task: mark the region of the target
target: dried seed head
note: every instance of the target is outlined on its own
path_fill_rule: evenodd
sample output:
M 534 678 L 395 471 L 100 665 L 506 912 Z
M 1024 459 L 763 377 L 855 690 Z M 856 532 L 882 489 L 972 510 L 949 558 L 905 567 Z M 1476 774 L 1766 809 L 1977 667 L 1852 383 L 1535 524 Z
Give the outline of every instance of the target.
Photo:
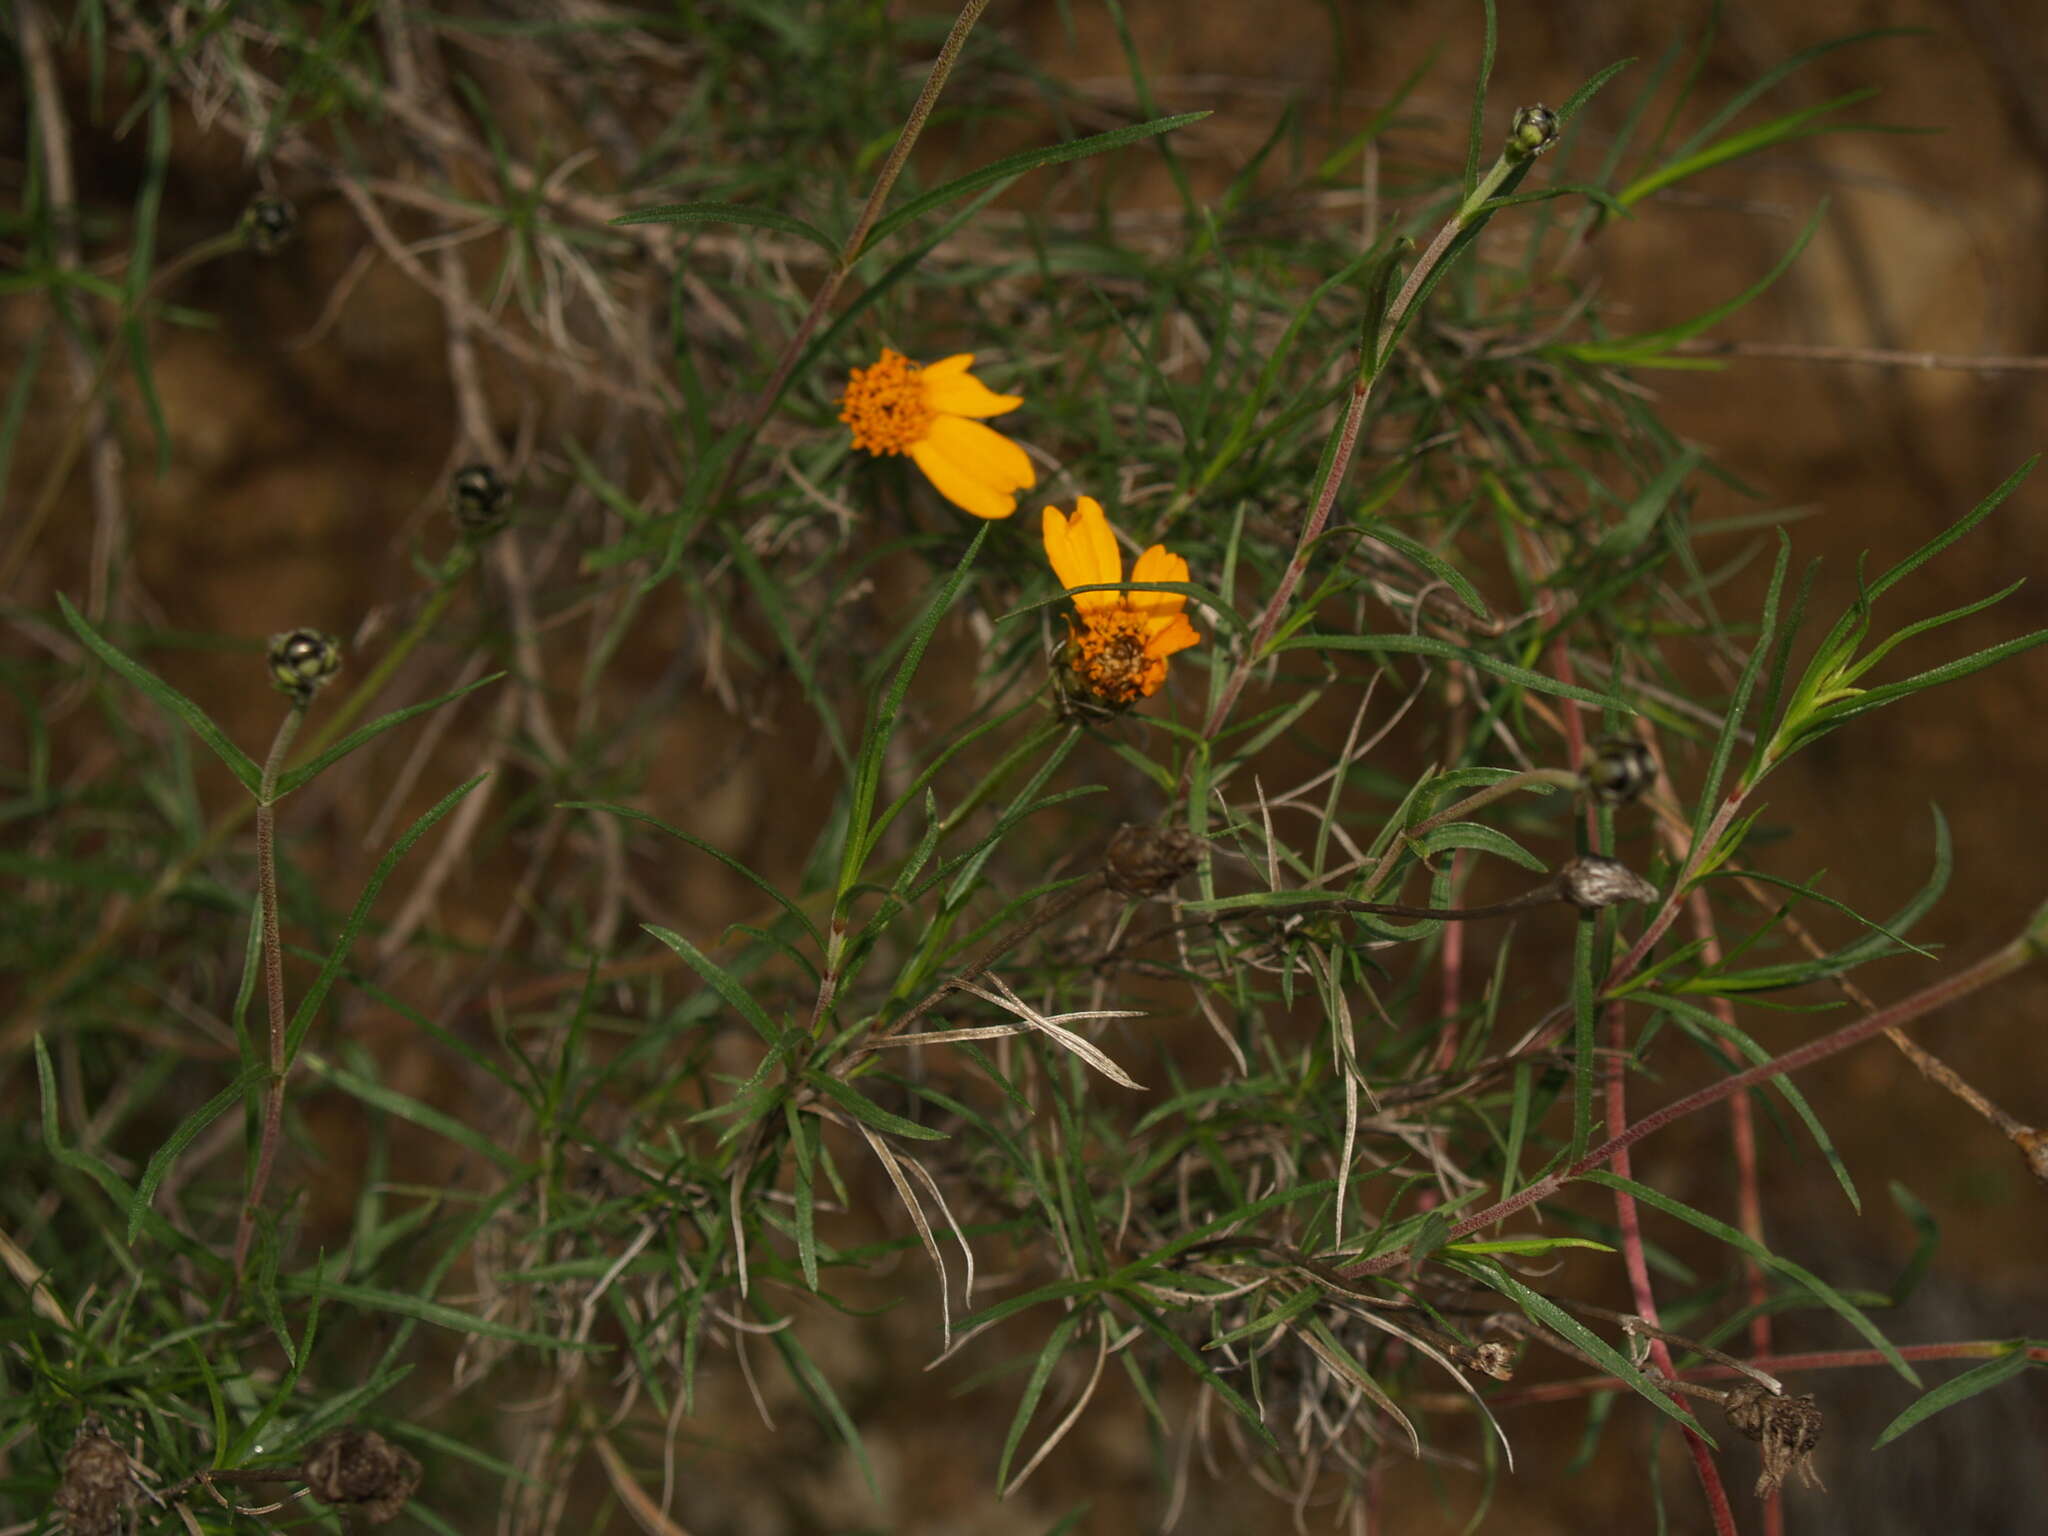
M 1626 902 L 1651 900 L 1657 895 L 1657 888 L 1616 860 L 1596 855 L 1584 855 L 1569 861 L 1558 870 L 1561 894 L 1581 911 L 1592 911 Z
M 246 206 L 239 222 L 240 233 L 247 248 L 261 255 L 273 255 L 292 240 L 297 230 L 297 214 L 292 204 L 281 197 L 257 196 Z
M 420 1484 L 421 1466 L 411 1454 L 370 1430 L 349 1428 L 331 1432 L 313 1445 L 302 1466 L 302 1474 L 313 1497 L 325 1503 L 350 1506 L 369 1524 L 384 1524 L 395 1518 Z
M 1141 898 L 1161 896 L 1196 867 L 1199 843 L 1195 837 L 1184 830 L 1128 825 L 1120 828 L 1110 841 L 1105 857 L 1104 873 L 1109 888 L 1120 895 Z
M 1788 1475 L 1796 1471 L 1807 1486 L 1822 1486 L 1810 1462 L 1824 1422 L 1813 1394 L 1775 1396 L 1759 1383 L 1746 1382 L 1732 1389 L 1722 1407 L 1731 1427 L 1761 1446 L 1762 1464 L 1755 1491 L 1761 1498 L 1777 1492 Z
M 1602 739 L 1582 773 L 1582 781 L 1593 798 L 1606 804 L 1624 804 L 1638 799 L 1657 779 L 1656 762 L 1647 745 L 1633 736 L 1615 735 Z
M 458 525 L 464 532 L 474 535 L 490 534 L 503 526 L 509 513 L 509 490 L 495 470 L 488 464 L 477 462 L 464 466 L 451 478 L 449 494 L 451 512 Z
M 1506 148 L 1507 155 L 1512 159 L 1525 159 L 1541 153 L 1556 141 L 1559 131 L 1559 121 L 1554 111 L 1538 103 L 1518 110 L 1513 118 Z
M 122 1515 L 133 1501 L 134 1481 L 131 1463 L 113 1439 L 107 1435 L 96 1417 L 87 1416 L 65 1458 L 62 1479 L 52 1502 L 70 1536 L 110 1536 L 122 1524 Z
M 271 636 L 268 644 L 267 661 L 275 684 L 302 706 L 337 672 L 341 664 L 341 647 L 336 639 L 313 629 L 302 628 Z

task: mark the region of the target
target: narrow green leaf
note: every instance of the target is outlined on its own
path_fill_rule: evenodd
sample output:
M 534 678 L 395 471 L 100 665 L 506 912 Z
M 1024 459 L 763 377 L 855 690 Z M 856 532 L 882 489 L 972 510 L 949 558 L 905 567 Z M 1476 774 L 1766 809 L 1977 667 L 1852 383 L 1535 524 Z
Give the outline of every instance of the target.
M 1556 1238 L 1531 1238 L 1452 1242 L 1444 1245 L 1442 1252 L 1464 1256 L 1481 1256 L 1503 1253 L 1525 1256 L 1541 1255 L 1557 1249 L 1587 1249 L 1604 1252 L 1616 1252 L 1610 1245 L 1584 1238 L 1560 1237 Z
M 1094 1315 L 1092 1309 L 1081 1307 L 1070 1312 L 1055 1327 L 1039 1351 L 1008 1430 L 998 1463 L 996 1485 L 998 1491 L 1007 1491 L 1009 1484 L 1009 1469 L 1032 1415 L 1057 1364 L 1077 1328 Z
M 812 1069 L 803 1072 L 803 1078 L 856 1118 L 875 1128 L 917 1140 L 940 1141 L 948 1139 L 947 1134 L 930 1128 L 883 1110 L 843 1080 L 823 1071 Z
M 279 777 L 277 792 L 280 799 L 314 779 L 329 767 L 386 731 L 411 719 L 440 707 L 503 678 L 507 674 L 496 672 L 430 700 L 390 712 L 353 732 L 306 763 L 290 769 Z
M 281 1285 L 290 1292 L 351 1305 L 369 1312 L 394 1314 L 457 1332 L 531 1345 L 544 1350 L 602 1350 L 609 1346 L 570 1340 L 553 1334 L 518 1328 L 411 1293 L 336 1281 L 319 1274 L 282 1277 Z
M 429 1130 L 509 1172 L 522 1168 L 525 1161 L 497 1142 L 491 1135 L 427 1104 L 318 1057 L 308 1057 L 305 1065 L 316 1075 L 372 1107 Z
M 286 1047 L 288 1063 L 292 1059 L 338 977 L 382 887 L 401 859 L 427 832 L 488 777 L 488 772 L 480 773 L 453 790 L 415 821 L 379 862 L 342 929 L 314 981 L 303 996 L 288 1025 Z
M 634 225 L 656 223 L 688 225 L 714 223 L 755 227 L 800 237 L 833 254 L 838 252 L 838 242 L 808 222 L 777 210 L 713 201 L 701 201 L 678 204 L 657 205 L 620 215 L 608 221 L 613 225 Z
M 1710 1447 L 1716 1444 L 1696 1420 L 1649 1377 L 1612 1346 L 1557 1305 L 1521 1283 L 1490 1260 L 1464 1261 L 1456 1265 L 1517 1304 L 1532 1320 L 1553 1331 L 1597 1362 L 1603 1369 L 1669 1417 L 1700 1436 Z
M 1276 1451 L 1279 1447 L 1256 1407 L 1226 1381 L 1180 1336 L 1179 1332 L 1142 1303 L 1127 1295 L 1123 1299 L 1135 1314 L 1142 1325 L 1157 1338 L 1231 1408 L 1238 1414 L 1263 1445 Z
M 1602 1170 L 1593 1170 L 1581 1175 L 1585 1180 L 1630 1193 L 1640 1202 L 1653 1206 L 1747 1254 L 1800 1287 L 1837 1314 L 1884 1356 L 1887 1362 L 1908 1382 L 1919 1387 L 1919 1377 L 1863 1312 L 1825 1282 L 1801 1266 L 1774 1253 L 1738 1230 L 1640 1183 Z
M 809 917 L 774 884 L 737 859 L 702 839 L 647 813 L 631 807 L 607 802 L 568 801 L 558 803 L 558 809 L 588 811 L 612 815 L 646 824 L 713 857 L 771 899 L 787 914 L 793 918 L 822 953 L 824 948 L 823 937 Z
M 177 1159 L 210 1124 L 238 1101 L 249 1087 L 268 1076 L 267 1065 L 245 1070 L 227 1087 L 186 1117 L 150 1158 L 129 1205 L 125 1240 L 132 1245 L 156 1190 Z
M 1927 1392 L 1893 1420 L 1872 1444 L 1872 1450 L 1879 1449 L 1931 1416 L 2020 1375 L 2030 1366 L 2029 1341 L 2016 1342 L 2005 1352 Z
M 166 711 L 185 723 L 219 758 L 252 794 L 258 791 L 262 776 L 259 764 L 237 747 L 197 704 L 106 641 L 60 592 L 56 600 L 66 621 L 83 642 L 110 667 L 141 690 Z
M 642 924 L 644 930 L 674 952 L 688 964 L 771 1045 L 778 1044 L 783 1032 L 732 975 L 680 935 L 655 925 Z
M 1463 662 L 1505 680 L 1533 690 L 1633 715 L 1634 707 L 1622 698 L 1567 684 L 1485 653 L 1427 636 L 1411 635 L 1371 635 L 1306 633 L 1294 635 L 1273 645 L 1270 650 L 1358 651 L 1424 655 Z
M 1032 149 L 1009 155 L 916 197 L 877 221 L 863 246 L 860 255 L 870 251 L 895 230 L 923 214 L 970 193 L 1008 181 L 1034 169 L 1096 155 L 1167 133 L 1212 115 L 1207 111 L 1195 111 L 1130 125 L 1069 142 Z

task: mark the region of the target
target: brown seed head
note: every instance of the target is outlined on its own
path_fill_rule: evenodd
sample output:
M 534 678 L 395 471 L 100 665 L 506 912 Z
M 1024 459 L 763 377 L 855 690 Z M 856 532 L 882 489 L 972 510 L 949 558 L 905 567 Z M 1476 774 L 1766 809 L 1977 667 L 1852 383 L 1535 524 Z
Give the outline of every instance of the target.
M 62 1480 L 52 1502 L 70 1536 L 109 1536 L 121 1526 L 123 1513 L 133 1501 L 134 1481 L 130 1461 L 113 1439 L 106 1434 L 95 1417 L 87 1417 L 64 1461 Z
M 1196 867 L 1199 841 L 1185 830 L 1125 825 L 1112 837 L 1105 856 L 1105 877 L 1109 888 L 1120 895 L 1141 898 L 1161 896 Z
M 326 1503 L 351 1506 L 369 1524 L 383 1524 L 395 1518 L 419 1484 L 422 1468 L 412 1455 L 375 1432 L 355 1427 L 330 1432 L 311 1448 L 301 1470 L 314 1498 Z
M 1724 1404 L 1724 1413 L 1731 1427 L 1761 1446 L 1762 1464 L 1755 1491 L 1761 1498 L 1777 1492 L 1789 1474 L 1797 1472 L 1806 1485 L 1819 1488 L 1820 1482 L 1810 1463 L 1824 1420 L 1813 1395 L 1774 1395 L 1759 1383 L 1747 1382 L 1731 1390 Z

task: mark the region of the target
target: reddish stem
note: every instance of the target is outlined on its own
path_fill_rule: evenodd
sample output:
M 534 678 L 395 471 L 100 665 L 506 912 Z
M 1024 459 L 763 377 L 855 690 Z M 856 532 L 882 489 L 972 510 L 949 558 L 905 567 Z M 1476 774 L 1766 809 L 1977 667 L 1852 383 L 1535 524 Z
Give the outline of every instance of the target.
M 1878 1350 L 1808 1352 L 1759 1356 L 1748 1361 L 1749 1367 L 1777 1376 L 1815 1370 L 1862 1368 L 1889 1363 Z M 1567 1401 L 1595 1393 L 1624 1390 L 1624 1384 L 1608 1376 L 1586 1376 L 1510 1390 L 1485 1398 L 1488 1409 Z M 1899 1357 L 1911 1362 L 1993 1358 L 2010 1350 L 2009 1341 L 1969 1341 L 1898 1346 Z M 1677 1378 L 1690 1383 L 1740 1378 L 1744 1373 L 1729 1365 L 1706 1364 L 1679 1371 Z M 2028 1346 L 2027 1355 L 2035 1362 L 2048 1364 L 2048 1346 Z
M 1616 1155 L 1663 1127 L 1783 1074 L 1800 1070 L 1928 1013 L 2025 968 L 2037 955 L 2037 943 L 2022 937 L 1979 962 L 1899 1002 L 1746 1070 L 1723 1078 L 1646 1115 L 1565 1168 L 1540 1178 L 1516 1193 L 1454 1224 L 1447 1238 L 1454 1239 L 1492 1225 L 1555 1194 L 1567 1182 L 1612 1160 Z M 1399 1269 L 1412 1260 L 1406 1245 L 1347 1266 L 1338 1266 L 1336 1272 L 1349 1280 Z

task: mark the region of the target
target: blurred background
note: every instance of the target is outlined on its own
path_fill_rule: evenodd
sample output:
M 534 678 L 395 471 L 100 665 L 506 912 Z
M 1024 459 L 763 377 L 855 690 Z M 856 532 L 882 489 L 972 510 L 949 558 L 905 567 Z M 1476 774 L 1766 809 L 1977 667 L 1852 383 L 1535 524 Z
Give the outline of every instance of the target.
M 1756 493 L 1709 487 L 1702 517 L 1778 509 L 1800 559 L 1824 555 L 1814 610 L 1833 613 L 1852 599 L 1859 553 L 1881 568 L 1958 517 L 2048 439 L 2048 10 L 2028 0 L 1881 0 L 1577 5 L 1504 0 L 1491 100 L 1503 125 L 1514 104 L 1558 101 L 1617 58 L 1651 61 L 1713 26 L 1698 97 L 1720 102 L 1801 49 L 1871 28 L 1914 28 L 1828 54 L 1778 88 L 1777 112 L 1875 87 L 1853 117 L 1913 131 L 1822 136 L 1690 182 L 1606 231 L 1587 259 L 1616 325 L 1643 330 L 1684 319 L 1756 282 L 1825 199 L 1819 235 L 1782 282 L 1710 335 L 1729 349 L 1725 370 L 1639 375 L 1671 427 Z M 190 99 L 177 106 L 160 239 L 166 253 L 226 225 L 269 176 L 300 202 L 301 239 L 268 264 L 215 263 L 174 294 L 212 324 L 163 330 L 154 373 L 172 450 L 94 448 L 6 597 L 13 614 L 47 607 L 51 590 L 121 595 L 167 632 L 256 636 L 310 622 L 374 647 L 405 571 L 407 533 L 439 507 L 459 436 L 441 299 L 374 248 L 359 207 L 283 168 L 253 169 L 240 140 Z M 1128 1391 L 1114 1384 L 1022 1494 L 998 1504 L 991 1478 L 1015 1383 L 964 1392 L 974 1362 L 927 1374 L 929 1316 L 904 1308 L 873 1320 L 821 1320 L 816 1351 L 856 1405 L 883 1487 L 880 1507 L 786 1388 L 769 1387 L 780 1433 L 760 1429 L 737 1383 L 714 1390 L 677 1510 L 692 1532 L 1042 1532 L 1085 1501 L 1079 1530 L 1150 1530 L 1164 1514 L 1154 1453 Z M 1481 29 L 1477 5 L 1369 0 L 995 2 L 981 25 L 1038 68 L 1119 111 L 1131 103 L 1134 54 L 1160 113 L 1206 108 L 1215 114 L 1174 141 L 1198 187 L 1221 188 L 1295 103 L 1310 155 L 1341 142 L 1427 58 L 1436 60 L 1390 131 L 1406 154 L 1460 161 Z M 2048 652 L 2035 652 L 1824 740 L 1769 784 L 1770 818 L 1793 829 L 1785 872 L 1818 868 L 1864 912 L 1892 911 L 1926 878 L 1936 800 L 1954 831 L 1956 876 L 1916 936 L 1939 960 L 1891 959 L 1865 981 L 1882 1003 L 1997 948 L 2048 894 Z M 1883 1320 L 1897 1340 L 2048 1336 L 2048 1196 L 1997 1132 L 1876 1043 L 1824 1065 L 1804 1084 L 1867 1196 L 1859 1218 L 1821 1163 L 1765 1153 L 1770 1241 L 1837 1283 L 1886 1287 L 1913 1251 L 1916 1231 L 1884 1191 L 1903 1184 L 1940 1222 L 1941 1255 L 1911 1308 Z M 1796 1535 L 2048 1530 L 2048 1379 L 2040 1372 L 1945 1414 L 1876 1456 L 1865 1448 L 1911 1393 L 1882 1370 L 1805 1380 L 1832 1417 L 1818 1464 L 1828 1491 L 1789 1490 L 1787 1528 Z M 693 804 L 695 831 L 770 868 L 792 857 L 776 809 L 805 788 L 791 700 L 692 684 L 673 693 L 650 792 Z M 1642 1409 L 1625 1403 L 1590 1466 L 1576 1465 L 1584 1408 L 1509 1411 L 1520 1470 L 1501 1485 L 1486 1528 L 1521 1535 L 1658 1528 L 1642 1473 Z M 2048 624 L 2048 482 L 2038 478 L 1924 575 L 1911 600 L 1933 613 L 2029 577 L 2009 601 L 1960 625 L 1945 657 Z M 2048 981 L 2037 970 L 1925 1022 L 1915 1034 L 2026 1124 L 2048 1122 Z M 63 39 L 64 7 L 48 5 L 81 206 L 124 218 L 146 155 L 142 130 L 94 120 L 82 51 Z M 246 741 L 260 738 L 275 706 L 239 682 L 248 659 L 194 648 L 164 669 Z M 1456 1471 L 1401 1465 L 1388 1471 L 1386 1532 L 1454 1532 L 1473 1511 Z M 1197 1478 L 1178 1530 L 1279 1529 L 1289 1512 L 1228 1467 Z M 4 518 L 17 520 L 68 412 L 72 376 L 49 368 L 27 401 Z M 471 33 L 461 65 L 537 124 L 576 110 L 569 83 L 519 79 L 500 36 Z M 501 439 L 530 445 L 545 412 L 591 384 L 494 365 L 486 388 Z M 745 914 L 746 894 L 702 863 L 664 875 L 679 926 L 714 926 Z M 1681 1198 L 1708 1199 L 1683 1133 L 1646 1146 L 1635 1176 Z M 0 160 L 21 184 L 34 96 L 17 70 L 0 114 Z M 1665 1440 L 1666 1529 L 1707 1529 L 1676 1443 Z M 1125 179 L 1122 209 L 1179 216 L 1171 180 L 1158 163 Z M 41 319 L 35 295 L 0 303 L 0 344 L 16 364 Z M 1791 1320 L 1779 1347 L 1840 1347 L 1839 1331 Z M 1346 194 L 1292 216 L 1358 222 L 1363 198 Z M 1793 1014 L 1759 1032 L 1776 1049 L 1803 1038 L 1812 1020 Z M 463 882 L 492 878 L 483 864 L 458 876 L 441 920 L 460 932 Z M 323 814 L 361 830 L 380 807 L 343 800 Z M 746 9 L 830 19 L 832 6 L 765 0 Z M 372 137 L 347 147 L 371 176 L 390 174 Z M 1614 90 L 1588 116 L 1593 144 L 1622 108 Z M 1738 579 L 1727 603 L 1754 602 L 1766 570 Z M 1744 1499 L 1750 1468 L 1743 1446 L 1728 1461 Z M 495 911 L 478 902 L 473 936 L 487 942 Z M 658 625 L 645 670 L 663 676 Z

